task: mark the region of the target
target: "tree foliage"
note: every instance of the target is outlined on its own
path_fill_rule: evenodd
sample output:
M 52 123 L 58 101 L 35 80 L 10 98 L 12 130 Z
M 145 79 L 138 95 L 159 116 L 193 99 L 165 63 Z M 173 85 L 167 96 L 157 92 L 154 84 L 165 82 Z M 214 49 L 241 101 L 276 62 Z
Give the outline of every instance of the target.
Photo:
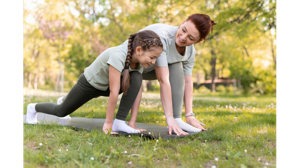
M 47 86 L 51 88 L 57 88 L 58 84 L 70 87 L 75 83 L 79 75 L 83 72 L 85 67 L 89 66 L 98 55 L 109 47 L 118 45 L 125 41 L 130 34 L 134 33 L 148 25 L 155 23 L 163 23 L 178 26 L 190 15 L 194 13 L 206 13 L 217 23 L 212 32 L 205 41 L 195 45 L 197 51 L 194 72 L 194 78 L 200 74 L 206 79 L 221 77 L 235 78 L 240 80 L 244 93 L 252 93 L 267 94 L 276 92 L 276 1 L 272 0 L 211 0 L 199 1 L 193 0 L 189 1 L 179 0 L 82 0 L 58 0 L 32 1 L 24 0 L 24 86 L 29 87 Z

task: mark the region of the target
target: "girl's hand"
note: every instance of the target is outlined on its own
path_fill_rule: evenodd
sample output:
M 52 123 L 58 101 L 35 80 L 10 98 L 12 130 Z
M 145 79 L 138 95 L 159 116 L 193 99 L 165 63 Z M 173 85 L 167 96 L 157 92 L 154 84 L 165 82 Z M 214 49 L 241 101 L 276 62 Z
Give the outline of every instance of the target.
M 112 123 L 107 123 L 105 122 L 103 126 L 103 129 L 102 129 L 105 134 L 108 134 L 106 133 L 110 132 L 110 134 L 119 134 L 116 132 L 111 132 L 112 128 Z
M 191 125 L 204 131 L 206 131 L 208 130 L 204 128 L 201 126 L 206 126 L 206 125 L 200 122 L 193 116 L 190 116 L 186 117 L 186 119 L 187 123 Z

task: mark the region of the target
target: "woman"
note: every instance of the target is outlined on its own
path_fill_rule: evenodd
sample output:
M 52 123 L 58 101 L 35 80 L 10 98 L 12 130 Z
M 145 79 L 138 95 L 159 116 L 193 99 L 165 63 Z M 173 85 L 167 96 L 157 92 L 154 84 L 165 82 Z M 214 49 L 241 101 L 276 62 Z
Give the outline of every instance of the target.
M 188 132 L 198 132 L 207 130 L 201 126 L 206 126 L 196 119 L 192 109 L 193 91 L 192 71 L 195 59 L 195 49 L 193 45 L 199 43 L 205 39 L 216 23 L 206 14 L 193 14 L 187 18 L 187 20 L 183 21 L 180 27 L 163 24 L 156 24 L 150 25 L 141 30 L 151 30 L 157 33 L 160 37 L 163 44 L 163 51 L 157 60 L 155 64 L 145 69 L 143 73 L 143 79 L 150 80 L 158 80 L 160 84 L 161 101 L 167 120 L 174 117 L 177 124 L 180 128 L 176 131 L 181 133 L 181 129 Z M 141 88 L 131 111 L 131 118 L 128 125 L 136 129 L 135 123 L 142 94 Z M 186 123 L 181 119 L 183 100 L 185 104 L 185 115 L 187 123 Z M 123 115 L 127 116 L 129 113 Z
M 83 74 L 81 74 L 78 80 L 61 104 L 49 103 L 32 103 L 27 106 L 26 122 L 29 124 L 37 124 L 37 112 L 40 112 L 54 115 L 60 117 L 66 116 L 73 112 L 88 101 L 99 96 L 109 96 L 105 124 L 104 122 L 103 130 L 106 134 L 111 128 L 113 132 L 120 131 L 130 133 L 138 133 L 141 131 L 130 127 L 121 119 L 117 117 L 114 122 L 114 127 L 112 127 L 115 108 L 117 103 L 118 95 L 124 91 L 120 104 L 120 108 L 118 109 L 118 113 L 128 113 L 134 102 L 141 86 L 143 68 L 146 68 L 155 63 L 156 59 L 162 52 L 163 45 L 158 35 L 154 32 L 150 30 L 144 30 L 130 36 L 128 40 L 128 46 L 122 45 L 110 48 L 101 53 L 91 65 L 85 69 Z

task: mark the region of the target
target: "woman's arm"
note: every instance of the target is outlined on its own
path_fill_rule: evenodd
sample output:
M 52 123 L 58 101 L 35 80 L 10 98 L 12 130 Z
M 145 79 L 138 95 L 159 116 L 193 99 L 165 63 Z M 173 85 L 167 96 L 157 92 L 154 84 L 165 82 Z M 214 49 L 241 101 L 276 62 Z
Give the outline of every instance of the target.
M 176 134 L 181 135 L 186 135 L 189 133 L 184 132 L 177 124 L 173 116 L 172 97 L 171 92 L 171 88 L 169 80 L 169 71 L 168 67 L 163 67 L 155 66 L 155 68 L 156 76 L 160 84 L 160 92 L 161 100 L 166 119 L 168 126 L 168 131 L 171 136 L 172 129 Z
M 120 80 L 121 72 L 116 69 L 112 66 L 109 66 L 109 85 L 110 93 L 108 101 L 107 109 L 106 118 L 105 122 L 103 126 L 103 131 L 107 134 L 108 131 L 111 131 L 113 122 L 114 114 L 117 103 L 120 87 Z
M 185 114 L 188 114 L 193 112 L 192 108 L 193 96 L 193 83 L 192 76 L 186 75 L 185 76 L 185 85 L 184 96 L 185 110 Z M 187 116 L 186 119 L 187 123 L 193 126 L 202 130 L 207 130 L 201 126 L 203 125 L 204 126 L 206 125 L 200 122 L 193 116 Z

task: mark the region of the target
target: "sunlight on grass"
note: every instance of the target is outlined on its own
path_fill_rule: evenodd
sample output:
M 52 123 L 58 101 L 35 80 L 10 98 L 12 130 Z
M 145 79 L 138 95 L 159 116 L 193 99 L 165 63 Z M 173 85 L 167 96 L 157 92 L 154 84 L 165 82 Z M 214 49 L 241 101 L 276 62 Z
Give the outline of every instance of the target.
M 218 167 L 276 167 L 276 99 L 273 97 L 267 98 L 243 97 L 231 98 L 219 97 L 217 102 L 215 96 L 210 99 L 195 99 L 193 109 L 197 119 L 205 124 L 207 129 L 212 131 L 204 132 L 182 139 L 158 140 L 145 140 L 136 136 L 128 137 L 114 137 L 106 135 L 102 132 L 97 130 L 89 131 L 81 129 L 75 129 L 71 127 L 64 127 L 52 124 L 48 125 L 30 125 L 24 124 L 24 167 L 61 167 L 62 164 L 65 167 L 155 167 L 158 165 L 161 167 L 196 167 L 211 167 L 215 165 Z M 159 99 L 142 99 L 137 120 L 137 122 L 162 125 L 167 125 L 165 119 L 164 113 Z M 107 98 L 98 98 L 90 101 L 71 114 L 72 117 L 101 118 L 105 118 L 107 105 Z M 32 102 L 56 102 L 57 97 L 46 97 L 24 96 L 24 115 L 26 112 L 26 105 Z M 185 120 L 183 111 L 182 119 Z M 130 114 L 126 120 L 130 120 Z

